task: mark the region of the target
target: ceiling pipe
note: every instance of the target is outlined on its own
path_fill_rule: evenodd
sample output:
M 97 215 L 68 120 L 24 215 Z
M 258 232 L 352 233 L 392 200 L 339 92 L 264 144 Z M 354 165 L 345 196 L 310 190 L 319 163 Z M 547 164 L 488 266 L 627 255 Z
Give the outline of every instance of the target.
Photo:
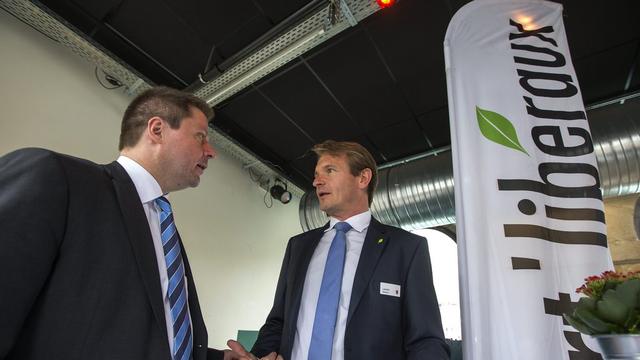
M 391 166 L 382 165 L 379 171 L 379 180 L 371 210 L 374 216 L 381 222 L 411 230 L 447 225 L 455 223 L 454 190 L 453 170 L 450 148 L 424 157 L 416 156 L 396 162 Z M 604 199 L 640 192 L 640 100 L 628 101 L 623 105 L 616 105 L 589 110 L 588 114 Z M 319 208 L 317 197 L 313 191 L 307 191 L 301 199 L 299 209 L 300 224 L 305 231 L 322 226 L 327 222 L 327 217 Z

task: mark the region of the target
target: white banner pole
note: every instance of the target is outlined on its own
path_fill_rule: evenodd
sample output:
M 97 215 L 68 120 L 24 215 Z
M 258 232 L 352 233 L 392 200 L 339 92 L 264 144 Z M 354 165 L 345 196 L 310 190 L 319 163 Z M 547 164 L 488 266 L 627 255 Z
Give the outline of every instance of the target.
M 504 1 L 476 0 L 461 8 L 451 20 L 445 40 L 445 53 L 454 168 L 463 332 L 463 353 L 465 360 L 562 359 L 598 359 L 597 347 L 564 322 L 562 316 L 579 297 L 575 291 L 586 276 L 613 269 L 606 239 L 606 230 L 597 166 L 585 111 L 564 30 L 561 4 L 543 1 Z

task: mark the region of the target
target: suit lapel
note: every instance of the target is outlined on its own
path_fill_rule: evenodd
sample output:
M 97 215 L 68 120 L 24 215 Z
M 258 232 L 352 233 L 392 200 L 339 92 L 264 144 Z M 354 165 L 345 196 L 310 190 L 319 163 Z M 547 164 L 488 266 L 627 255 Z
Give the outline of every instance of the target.
M 151 234 L 149 228 L 147 219 L 138 194 L 132 181 L 124 169 L 116 161 L 106 166 L 106 170 L 111 176 L 127 233 L 138 267 L 152 310 L 159 325 L 166 338 L 166 324 L 164 311 L 163 298 L 160 282 L 159 271 Z
M 385 235 L 384 227 L 372 216 L 363 245 L 355 275 L 353 285 L 347 320 L 347 327 L 354 312 L 357 308 L 361 299 L 368 287 L 370 281 L 379 259 L 387 245 L 389 240 Z

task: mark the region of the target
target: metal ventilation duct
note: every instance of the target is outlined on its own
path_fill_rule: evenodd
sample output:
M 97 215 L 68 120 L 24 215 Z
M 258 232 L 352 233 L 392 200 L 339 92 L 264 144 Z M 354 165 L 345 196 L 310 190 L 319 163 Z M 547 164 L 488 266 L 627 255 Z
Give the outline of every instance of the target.
M 379 182 L 371 209 L 374 216 L 381 222 L 411 230 L 446 225 L 455 223 L 454 188 L 451 152 L 447 150 L 436 155 L 421 158 L 379 170 Z M 613 197 L 640 192 L 640 100 L 631 100 L 622 105 L 618 104 L 595 109 L 588 112 L 596 157 L 600 173 L 601 184 L 604 198 Z M 325 214 L 319 210 L 319 203 L 313 191 L 305 193 L 301 200 L 299 210 L 300 223 L 305 231 L 325 225 L 327 219 Z
M 640 193 L 640 100 L 635 99 L 622 105 L 609 106 L 589 112 L 590 123 L 603 194 L 605 198 L 619 196 L 636 193 Z

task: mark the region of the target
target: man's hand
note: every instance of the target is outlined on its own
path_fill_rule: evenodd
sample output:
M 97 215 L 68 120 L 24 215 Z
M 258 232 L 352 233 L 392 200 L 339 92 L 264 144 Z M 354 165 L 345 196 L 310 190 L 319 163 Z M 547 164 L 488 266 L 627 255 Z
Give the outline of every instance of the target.
M 227 345 L 232 350 L 224 350 L 224 360 L 283 360 L 282 356 L 277 355 L 274 351 L 267 356 L 259 359 L 254 355 L 246 350 L 240 343 L 234 340 L 228 340 Z

